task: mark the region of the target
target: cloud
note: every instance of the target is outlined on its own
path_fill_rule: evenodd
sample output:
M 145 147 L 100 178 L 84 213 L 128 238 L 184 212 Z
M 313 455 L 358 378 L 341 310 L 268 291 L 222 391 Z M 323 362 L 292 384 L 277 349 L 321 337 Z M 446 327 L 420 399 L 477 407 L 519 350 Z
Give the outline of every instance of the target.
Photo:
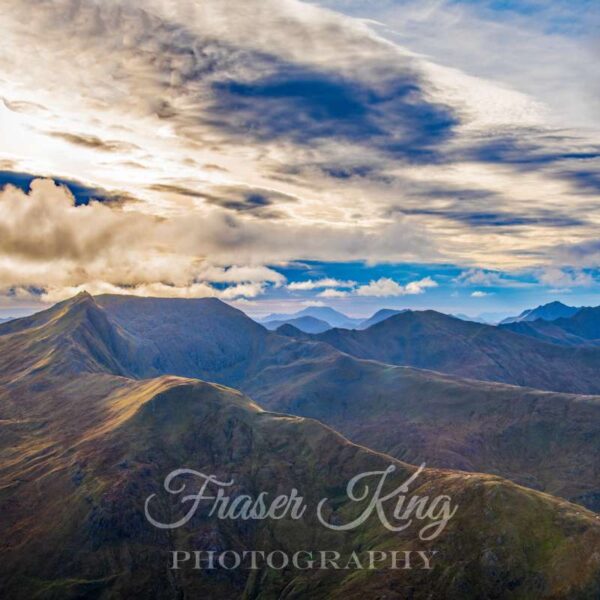
M 587 287 L 594 284 L 595 280 L 591 274 L 582 270 L 574 269 L 569 270 L 556 268 L 548 268 L 539 272 L 538 281 L 544 285 L 559 289 L 568 289 L 574 287 Z
M 90 285 L 93 290 L 107 289 L 114 293 L 157 293 L 175 296 L 201 294 L 230 298 L 246 295 L 252 298 L 269 287 L 280 287 L 287 281 L 281 273 L 264 265 L 284 258 L 291 260 L 302 252 L 306 241 L 310 242 L 316 257 L 337 255 L 340 259 L 366 250 L 376 256 L 384 245 L 394 246 L 399 252 L 397 224 L 383 235 L 366 230 L 350 238 L 343 233 L 324 232 L 311 226 L 287 225 L 274 230 L 261 221 L 240 221 L 216 208 L 209 215 L 163 217 L 140 212 L 134 208 L 91 200 L 86 204 L 78 204 L 69 189 L 50 180 L 31 181 L 29 193 L 10 185 L 0 191 L 0 289 L 27 288 L 52 291 L 53 298 Z M 406 238 L 407 250 L 413 247 L 417 238 Z M 325 284 L 348 285 L 354 284 L 332 279 Z
M 480 285 L 491 286 L 500 285 L 506 281 L 499 273 L 491 271 L 486 271 L 479 269 L 468 269 L 468 270 L 461 272 L 459 276 L 455 278 L 455 282 L 459 284 L 470 285 Z
M 522 277 L 526 274 L 521 273 L 520 279 L 513 275 L 496 271 L 492 271 L 474 268 L 470 268 L 463 271 L 453 279 L 453 283 L 462 286 L 506 287 L 511 287 L 515 288 L 528 287 L 532 285 L 529 281 L 525 281 Z
M 350 292 L 346 290 L 342 290 L 329 288 L 322 291 L 317 294 L 318 297 L 327 298 L 344 298 L 350 295 Z
M 401 285 L 390 278 L 383 277 L 377 280 L 372 281 L 368 284 L 360 286 L 356 289 L 356 295 L 360 296 L 383 297 L 390 297 L 408 295 L 420 294 L 424 293 L 427 288 L 433 288 L 439 286 L 431 277 L 426 277 L 420 280 L 411 282 L 405 285 Z
M 64 140 L 76 146 L 81 146 L 85 148 L 99 150 L 103 152 L 127 152 L 139 148 L 135 145 L 130 143 L 112 140 L 104 140 L 92 135 L 75 134 L 63 132 L 47 132 L 50 136 Z
M 135 202 L 138 200 L 126 192 L 114 190 L 109 190 L 97 187 L 91 187 L 73 179 L 67 178 L 53 178 L 56 183 L 67 188 L 74 198 L 76 205 L 84 205 L 93 200 L 99 201 L 105 204 L 110 204 L 114 206 L 122 205 L 128 202 Z M 41 177 L 28 173 L 24 173 L 12 170 L 0 170 L 0 190 L 4 187 L 9 184 L 22 190 L 28 192 L 33 181 Z
M 428 288 L 438 287 L 438 283 L 429 277 L 402 285 L 390 278 L 383 277 L 366 284 L 360 285 L 355 281 L 345 281 L 332 278 L 326 278 L 289 283 L 286 287 L 291 291 L 305 291 L 322 290 L 316 296 L 323 298 L 344 298 L 352 296 L 387 297 L 421 294 Z
M 236 186 L 230 185 L 213 186 L 210 191 L 203 195 L 208 203 L 234 212 L 243 213 L 265 219 L 277 219 L 285 216 L 280 209 L 287 204 L 298 202 L 298 198 L 275 190 L 241 185 Z
M 159 285 L 184 289 L 209 281 L 206 268 L 281 265 L 294 260 L 449 263 L 490 271 L 600 264 L 597 249 L 599 147 L 591 127 L 596 96 L 585 91 L 598 80 L 587 52 L 575 39 L 544 32 L 514 17 L 498 19 L 456 3 L 372 2 L 351 10 L 372 18 L 369 23 L 295 0 L 166 1 L 20 0 L 3 4 L 3 78 L 0 82 L 0 149 L 6 169 L 19 173 L 41 173 L 81 185 L 80 190 L 69 184 L 81 211 L 48 186 L 12 202 L 0 243 L 1 272 L 5 285 L 76 287 L 90 281 L 121 287 Z M 127 198 L 125 205 L 100 208 L 91 199 Z M 283 285 L 275 281 L 230 282 L 229 286 L 247 283 Z M 355 290 L 334 285 L 314 290 Z M 387 26 L 372 25 L 378 14 Z
M 353 288 L 358 284 L 354 281 L 344 281 L 333 278 L 323 278 L 316 280 L 310 280 L 291 282 L 287 285 L 287 288 L 292 291 L 306 291 L 325 288 Z
M 435 147 L 449 137 L 458 120 L 448 107 L 431 102 L 422 89 L 417 74 L 407 71 L 390 75 L 382 71 L 376 84 L 368 84 L 359 80 L 346 78 L 335 73 L 329 73 L 283 63 L 276 65 L 266 77 L 249 81 L 236 81 L 216 82 L 213 87 L 216 93 L 215 105 L 208 107 L 208 113 L 214 112 L 219 121 L 220 128 L 233 135 L 251 136 L 260 141 L 286 138 L 298 144 L 318 144 L 320 140 L 332 139 L 352 142 L 362 145 L 367 139 L 370 146 L 392 157 L 413 160 L 423 160 L 435 154 Z
M 490 295 L 490 293 L 478 290 L 471 293 L 471 297 L 478 298 L 482 298 Z
M 285 282 L 285 276 L 261 264 L 218 266 L 185 248 L 193 243 L 195 222 L 185 229 L 184 223 L 119 209 L 96 201 L 79 206 L 68 189 L 49 180 L 33 180 L 29 194 L 9 185 L 0 194 L 0 289 L 28 289 L 45 290 L 40 297 L 53 300 L 86 289 L 100 293 L 125 293 L 182 297 L 206 295 L 229 299 L 241 296 L 252 297 L 262 294 L 267 284 L 278 286 Z M 217 288 L 212 284 L 224 284 Z

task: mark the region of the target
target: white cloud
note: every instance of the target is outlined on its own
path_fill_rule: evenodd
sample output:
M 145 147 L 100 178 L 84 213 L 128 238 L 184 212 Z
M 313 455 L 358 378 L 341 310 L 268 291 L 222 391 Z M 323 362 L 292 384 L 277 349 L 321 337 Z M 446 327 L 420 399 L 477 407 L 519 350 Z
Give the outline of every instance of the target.
M 368 284 L 360 286 L 356 289 L 356 295 L 362 296 L 383 297 L 389 297 L 419 294 L 424 293 L 427 288 L 433 288 L 439 286 L 436 282 L 428 276 L 420 280 L 411 282 L 405 285 L 401 285 L 389 278 L 382 278 L 372 281 Z
M 478 290 L 471 293 L 471 297 L 478 298 L 482 298 L 490 295 L 490 293 L 479 290 Z
M 41 298 L 45 301 L 54 301 L 74 294 L 84 289 L 92 293 L 119 293 L 179 297 L 212 296 L 228 299 L 259 296 L 269 284 L 280 285 L 285 282 L 285 277 L 273 269 L 260 265 L 236 265 L 225 267 L 214 264 L 202 258 L 201 246 L 194 252 L 195 222 L 186 224 L 176 219 L 171 221 L 132 211 L 125 211 L 95 202 L 75 207 L 73 197 L 67 189 L 48 180 L 34 180 L 29 194 L 9 186 L 0 192 L 0 289 L 10 290 L 11 296 L 18 300 L 30 288 L 46 289 Z M 215 288 L 212 283 L 229 284 L 225 287 Z
M 508 282 L 500 273 L 478 269 L 469 269 L 462 272 L 454 281 L 457 283 L 467 285 L 473 285 L 494 286 L 506 284 Z
M 540 272 L 538 279 L 541 284 L 561 290 L 576 287 L 585 287 L 593 285 L 595 281 L 591 274 L 577 269 L 571 270 L 567 270 L 556 268 L 547 268 Z
M 322 291 L 316 295 L 323 298 L 343 298 L 349 296 L 350 292 L 346 290 L 342 290 L 330 288 Z
M 292 291 L 306 291 L 327 288 L 352 288 L 356 286 L 356 281 L 345 281 L 332 278 L 322 278 L 322 279 L 291 282 L 286 287 Z

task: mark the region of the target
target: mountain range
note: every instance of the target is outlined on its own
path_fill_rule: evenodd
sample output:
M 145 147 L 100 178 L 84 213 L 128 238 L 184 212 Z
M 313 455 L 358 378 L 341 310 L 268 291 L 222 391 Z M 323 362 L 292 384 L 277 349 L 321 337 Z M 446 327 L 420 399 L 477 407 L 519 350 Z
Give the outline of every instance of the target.
M 276 320 L 268 321 L 261 323 L 269 330 L 274 331 L 285 325 L 291 326 L 305 333 L 321 333 L 332 328 L 332 327 L 328 322 L 309 316 L 301 316 L 303 317 L 292 318 L 281 320 Z
M 358 442 L 406 460 L 439 466 L 500 474 L 527 485 L 596 507 L 600 499 L 600 474 L 595 466 L 599 451 L 598 399 L 592 396 L 545 392 L 487 381 L 475 381 L 472 361 L 477 360 L 479 379 L 490 379 L 498 373 L 526 377 L 534 366 L 549 388 L 570 385 L 581 388 L 584 374 L 590 387 L 597 378 L 593 364 L 576 369 L 582 349 L 572 351 L 488 326 L 466 323 L 438 313 L 402 313 L 361 332 L 334 330 L 318 336 L 303 334 L 301 339 L 270 332 L 235 309 L 215 299 L 190 300 L 83 295 L 44 312 L 0 326 L 0 349 L 5 357 L 15 356 L 19 368 L 33 369 L 31 361 L 45 361 L 47 356 L 57 356 L 49 363 L 59 374 L 92 365 L 94 369 L 138 379 L 169 375 L 202 379 L 238 388 L 268 409 L 320 419 Z M 550 355 L 528 355 L 536 345 L 553 354 L 554 368 L 542 370 Z M 365 348 L 377 350 L 378 356 L 352 356 Z M 457 372 L 445 375 L 429 369 L 449 366 Z M 65 342 L 64 329 L 73 322 L 78 325 Z M 433 367 L 418 361 L 445 358 Z M 413 351 L 402 356 L 395 351 L 406 347 Z M 0 357 L 0 373 L 9 370 Z M 549 471 L 546 464 L 549 459 L 556 463 Z M 558 416 L 562 413 L 570 415 L 568 422 Z M 528 451 L 514 454 L 517 447 Z M 464 329 L 461 341 L 456 334 Z
M 434 311 L 411 311 L 393 316 L 363 331 L 333 329 L 311 337 L 316 341 L 321 341 L 345 353 L 358 358 L 437 371 L 457 376 L 554 391 L 585 394 L 600 394 L 600 348 L 580 347 L 567 350 L 563 346 L 511 331 L 508 327 L 500 327 L 465 321 Z
M 351 329 L 361 324 L 363 319 L 350 317 L 330 307 L 324 306 L 309 306 L 297 312 L 289 314 L 283 313 L 277 313 L 271 314 L 261 319 L 260 322 L 266 325 L 272 322 L 277 322 L 278 326 L 295 320 L 297 327 L 298 319 L 306 317 L 310 317 L 326 323 L 331 327 L 338 327 Z
M 388 358 L 437 356 L 430 350 L 457 335 L 466 371 L 473 357 L 489 356 L 489 344 L 500 343 L 497 360 L 509 361 L 511 349 L 533 365 L 555 354 L 538 354 L 554 345 L 500 328 L 495 339 L 488 330 L 436 313 L 402 313 L 360 332 L 329 332 L 300 339 L 271 332 L 217 299 L 179 300 L 81 294 L 44 312 L 0 325 L 0 540 L 0 595 L 9 598 L 195 597 L 294 598 L 434 597 L 455 598 L 595 598 L 600 592 L 600 525 L 596 514 L 536 489 L 600 509 L 600 397 L 528 389 L 354 356 L 335 347 L 338 336 L 352 334 L 350 349 L 375 347 L 378 328 L 389 328 Z M 439 540 L 440 566 L 431 571 L 345 572 L 293 571 L 210 575 L 182 570 L 165 577 L 166 554 L 170 547 L 283 549 L 312 548 L 410 549 L 415 543 L 414 530 L 392 535 L 372 521 L 362 529 L 339 536 L 312 521 L 272 523 L 216 522 L 199 516 L 189 527 L 167 535 L 145 523 L 140 500 L 159 491 L 161 480 L 171 469 L 193 464 L 224 477 L 234 474 L 239 491 L 301 488 L 308 498 L 336 497 L 352 475 L 394 464 L 400 477 L 415 469 L 401 460 L 489 474 L 427 469 L 420 494 L 449 493 L 461 507 Z M 567 362 L 550 364 L 547 382 L 554 373 L 561 387 L 567 382 L 559 370 L 594 358 L 595 348 L 560 348 Z M 353 514 L 353 507 L 340 498 L 334 512 L 339 520 Z M 418 351 L 401 355 L 397 349 L 433 335 Z M 310 416 L 345 433 L 347 440 Z M 178 508 L 160 503 L 167 516 Z M 514 371 L 514 361 L 502 367 Z

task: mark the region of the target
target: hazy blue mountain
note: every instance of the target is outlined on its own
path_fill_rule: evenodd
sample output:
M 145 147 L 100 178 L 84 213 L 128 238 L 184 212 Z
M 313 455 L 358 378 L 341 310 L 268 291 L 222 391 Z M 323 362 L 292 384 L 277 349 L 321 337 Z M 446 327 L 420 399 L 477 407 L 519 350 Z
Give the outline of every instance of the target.
M 361 322 L 357 329 L 366 329 L 373 325 L 385 320 L 397 314 L 407 311 L 409 309 L 388 309 L 384 308 L 379 310 L 370 317 Z
M 481 323 L 490 324 L 489 322 L 482 318 L 478 316 L 477 317 L 473 317 L 462 313 L 458 313 L 448 315 L 464 321 L 469 321 L 477 323 Z
M 363 320 L 352 318 L 330 307 L 324 306 L 309 306 L 295 313 L 289 314 L 279 314 L 275 313 L 263 318 L 260 322 L 265 324 L 271 321 L 289 322 L 291 320 L 307 316 L 318 319 L 327 323 L 332 327 L 338 327 L 350 329 L 358 327 Z
M 301 317 L 284 320 L 278 320 L 264 321 L 262 324 L 269 330 L 273 331 L 279 328 L 283 325 L 290 325 L 305 333 L 321 333 L 327 330 L 331 329 L 331 325 L 323 320 L 308 316 Z
M 526 322 L 535 321 L 539 319 L 546 321 L 553 321 L 560 318 L 568 318 L 576 314 L 581 309 L 578 307 L 572 307 L 564 304 L 558 300 L 544 305 L 541 305 L 535 308 L 526 310 L 516 317 L 510 317 L 505 319 L 500 322 L 501 325 L 517 322 Z
M 506 312 L 482 312 L 474 318 L 467 319 L 469 320 L 492 325 L 496 325 L 505 318 L 507 317 Z

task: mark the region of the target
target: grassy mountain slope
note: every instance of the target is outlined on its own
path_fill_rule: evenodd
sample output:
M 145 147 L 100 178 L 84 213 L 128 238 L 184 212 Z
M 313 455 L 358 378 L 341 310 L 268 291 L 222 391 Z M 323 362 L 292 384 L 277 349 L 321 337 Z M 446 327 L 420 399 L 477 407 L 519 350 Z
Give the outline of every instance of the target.
M 316 418 L 328 424 L 356 442 L 415 464 L 423 462 L 435 466 L 500 474 L 519 483 L 579 502 L 600 511 L 600 397 L 569 395 L 452 377 L 437 373 L 361 360 L 344 355 L 331 355 L 297 364 L 277 365 L 267 368 L 246 384 L 244 389 L 263 406 L 276 410 Z
M 34 436 L 49 428 L 58 432 L 97 403 L 103 410 L 67 438 L 57 439 L 54 451 L 25 472 L 18 462 L 3 466 L 0 490 L 0 558 L 0 595 L 11 599 L 164 598 L 276 598 L 301 599 L 443 597 L 447 599 L 490 598 L 593 598 L 600 588 L 600 524 L 595 515 L 573 505 L 490 476 L 427 470 L 419 480 L 418 495 L 448 494 L 459 507 L 448 527 L 435 542 L 419 542 L 415 527 L 394 534 L 382 528 L 375 517 L 351 532 L 332 532 L 318 523 L 310 510 L 302 520 L 220 521 L 201 511 L 184 527 L 169 531 L 155 529 L 144 519 L 143 504 L 149 494 L 159 494 L 156 506 L 161 520 L 172 521 L 182 516 L 182 507 L 161 490 L 162 479 L 172 470 L 184 466 L 236 480 L 232 493 L 287 493 L 295 486 L 313 508 L 320 498 L 335 498 L 333 521 L 347 522 L 365 508 L 349 502 L 343 492 L 346 482 L 357 473 L 384 469 L 392 462 L 398 469 L 388 489 L 404 481 L 414 468 L 354 445 L 315 421 L 265 412 L 235 390 L 197 381 L 168 377 L 142 382 L 127 382 L 95 402 L 69 403 L 70 411 L 55 415 L 26 435 Z M 170 549 L 296 551 L 334 548 L 344 555 L 354 550 L 438 550 L 434 570 L 361 571 L 275 570 L 212 572 L 168 569 Z M 79 394 L 85 398 L 89 374 L 81 376 Z M 36 397 L 43 404 L 46 393 Z
M 571 499 L 600 510 L 600 422 L 597 398 L 534 391 L 517 387 L 465 380 L 428 371 L 396 367 L 345 355 L 324 343 L 272 334 L 236 310 L 215 300 L 180 301 L 116 298 L 101 298 L 104 309 L 84 295 L 11 329 L 12 333 L 0 331 L 0 361 L 12 361 L 14 369 L 3 363 L 0 376 L 11 393 L 4 396 L 2 419 L 36 418 L 41 420 L 79 400 L 71 394 L 73 365 L 88 378 L 87 388 L 99 398 L 110 392 L 115 381 L 99 374 L 128 374 L 143 378 L 166 374 L 203 378 L 240 388 L 268 409 L 318 418 L 356 441 L 406 460 L 435 466 L 496 473 L 532 487 Z M 61 390 L 59 394 L 48 394 L 41 413 L 28 401 L 39 389 Z M 97 419 L 97 404 L 76 423 L 89 416 L 92 421 Z M 75 344 L 83 335 L 97 343 Z M 85 358 L 88 354 L 103 357 L 102 361 Z M 52 438 L 43 445 L 52 446 Z

